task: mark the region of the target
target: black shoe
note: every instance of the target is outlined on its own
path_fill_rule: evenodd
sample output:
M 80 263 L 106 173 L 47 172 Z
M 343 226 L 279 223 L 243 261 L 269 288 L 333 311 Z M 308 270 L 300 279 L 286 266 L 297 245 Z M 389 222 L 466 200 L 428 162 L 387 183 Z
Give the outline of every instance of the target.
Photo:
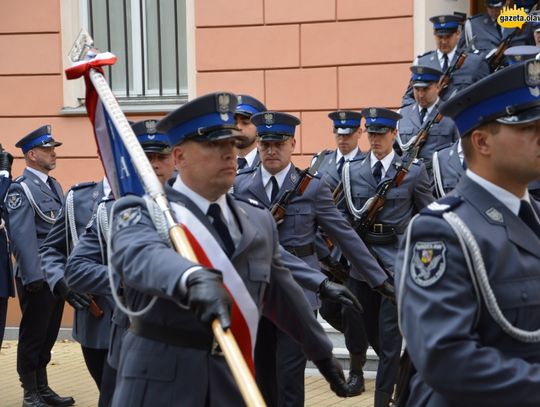
M 44 401 L 41 397 L 37 389 L 36 380 L 36 376 L 35 372 L 28 372 L 30 373 L 21 374 L 20 379 L 24 391 L 23 396 L 23 400 L 22 407 L 50 407 Z
M 38 390 L 41 397 L 48 405 L 56 407 L 66 407 L 74 405 L 75 401 L 72 397 L 61 397 L 48 386 L 38 386 Z
M 357 396 L 361 394 L 365 391 L 365 385 L 364 378 L 362 373 L 359 374 L 354 372 L 350 372 L 349 377 L 347 381 L 349 388 L 348 396 Z

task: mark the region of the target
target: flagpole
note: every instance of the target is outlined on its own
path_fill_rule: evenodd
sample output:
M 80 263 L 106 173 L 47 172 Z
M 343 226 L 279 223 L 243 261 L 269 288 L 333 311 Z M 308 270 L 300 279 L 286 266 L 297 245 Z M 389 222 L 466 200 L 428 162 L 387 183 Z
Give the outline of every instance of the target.
M 154 171 L 123 112 L 103 75 L 92 67 L 89 71 L 89 77 L 100 98 L 102 103 L 119 133 L 122 140 L 131 158 L 133 164 L 142 181 L 145 190 L 148 194 L 157 204 L 164 214 L 169 230 L 169 235 L 177 252 L 190 261 L 199 262 L 189 242 L 182 226 L 177 224 L 174 219 L 162 185 Z M 216 318 L 211 325 L 214 336 L 222 351 L 229 366 L 245 402 L 248 407 L 262 407 L 266 405 L 251 373 L 242 355 L 234 336 L 230 330 L 224 331 Z

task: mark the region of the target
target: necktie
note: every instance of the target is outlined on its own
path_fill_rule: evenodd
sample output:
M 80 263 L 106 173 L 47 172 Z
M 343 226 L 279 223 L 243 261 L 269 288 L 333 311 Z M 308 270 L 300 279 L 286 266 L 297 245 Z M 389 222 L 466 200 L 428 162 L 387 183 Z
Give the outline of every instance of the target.
M 421 123 L 423 123 L 426 115 L 427 113 L 427 108 L 422 108 L 420 112 L 420 119 Z
M 536 217 L 533 209 L 530 203 L 522 199 L 521 202 L 520 209 L 518 215 L 533 231 L 540 239 L 540 224 Z
M 59 196 L 58 195 L 52 179 L 51 177 L 48 177 L 47 181 L 47 185 L 48 185 L 50 189 L 57 198 L 59 198 Z
M 242 157 L 237 157 L 237 170 L 240 170 L 246 167 L 247 163 L 247 162 L 246 158 Z
M 341 176 L 344 163 L 345 160 L 343 155 L 338 162 L 337 169 L 338 174 Z
M 279 186 L 277 180 L 274 176 L 270 176 L 270 181 L 272 185 L 270 201 L 273 203 L 279 191 Z
M 443 64 L 442 69 L 443 73 L 444 71 L 445 73 L 448 68 L 449 62 L 448 56 L 447 54 L 443 54 Z
M 377 184 L 379 183 L 382 177 L 382 170 L 383 166 L 381 161 L 377 161 L 374 166 L 373 169 L 373 175 Z
M 229 232 L 228 228 L 223 219 L 221 209 L 217 203 L 214 203 L 209 206 L 207 214 L 211 219 L 211 222 L 221 239 L 225 247 L 226 254 L 230 257 L 234 252 L 235 247 L 231 236 Z

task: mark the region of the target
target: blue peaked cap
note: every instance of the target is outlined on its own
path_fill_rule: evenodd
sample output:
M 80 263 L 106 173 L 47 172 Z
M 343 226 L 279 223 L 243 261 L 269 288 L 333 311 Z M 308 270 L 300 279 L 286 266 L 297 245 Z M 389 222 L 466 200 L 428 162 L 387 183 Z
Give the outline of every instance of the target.
M 362 117 L 361 113 L 352 111 L 335 111 L 328 114 L 328 116 L 333 122 L 334 129 L 334 133 L 339 135 L 348 134 L 352 134 L 360 126 Z
M 400 114 L 389 109 L 383 108 L 376 108 L 373 107 L 362 110 L 362 115 L 365 119 L 365 124 L 367 132 L 376 133 L 385 133 L 396 128 L 398 120 L 402 118 Z
M 251 96 L 247 95 L 237 95 L 238 102 L 236 109 L 235 114 L 241 115 L 249 118 L 254 114 L 260 112 L 268 110 L 265 105 L 257 99 Z
M 527 123 L 540 119 L 540 61 L 534 60 L 530 60 L 512 65 L 488 76 L 462 90 L 440 106 L 440 113 L 453 119 L 462 137 L 466 136 L 472 131 L 482 125 L 492 121 L 509 125 Z
M 22 149 L 23 154 L 36 147 L 55 147 L 63 145 L 61 142 L 55 141 L 51 133 L 52 133 L 51 126 L 49 125 L 44 125 L 35 130 L 31 132 L 16 143 L 15 146 Z
M 145 152 L 154 152 L 163 154 L 167 154 L 171 152 L 171 147 L 169 139 L 165 134 L 158 132 L 156 127 L 157 123 L 157 120 L 144 120 L 132 124 L 132 128 L 140 144 Z
M 256 126 L 258 136 L 261 140 L 272 141 L 281 141 L 294 136 L 296 127 L 301 122 L 298 118 L 292 115 L 285 113 L 269 111 L 265 111 L 253 115 L 251 118 L 252 123 Z

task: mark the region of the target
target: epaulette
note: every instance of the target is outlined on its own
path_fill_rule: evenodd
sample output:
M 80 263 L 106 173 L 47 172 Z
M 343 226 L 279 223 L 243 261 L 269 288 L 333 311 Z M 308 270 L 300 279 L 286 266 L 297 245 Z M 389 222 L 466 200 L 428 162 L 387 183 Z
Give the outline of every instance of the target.
M 453 209 L 459 206 L 463 201 L 463 199 L 457 196 L 448 196 L 431 203 L 420 211 L 420 215 L 426 215 L 438 217 L 442 217 L 444 213 Z
M 91 182 L 84 182 L 73 185 L 70 189 L 73 190 L 77 190 L 82 189 L 88 187 L 95 186 L 97 183 L 93 181 L 89 181 Z
M 312 157 L 315 157 L 321 154 L 327 155 L 331 154 L 335 152 L 335 150 L 331 150 L 325 149 L 326 150 L 321 150 L 321 151 L 313 155 L 315 156 Z
M 479 18 L 486 17 L 486 14 L 484 13 L 479 13 L 474 15 L 473 15 L 468 18 L 470 20 L 478 19 Z
M 238 171 L 237 176 L 240 175 L 249 174 L 254 172 L 259 168 L 257 167 L 253 167 L 255 168 L 250 167 L 246 167 Z
M 365 160 L 367 158 L 368 154 L 367 151 L 365 154 L 364 152 L 361 156 L 353 158 L 354 159 L 349 160 L 349 163 L 351 163 Z
M 21 175 L 19 176 L 13 180 L 13 182 L 18 183 L 23 182 L 21 181 L 25 180 L 25 176 L 23 175 Z
M 413 164 L 419 166 L 421 165 L 422 161 L 417 158 L 416 157 L 413 161 Z
M 254 199 L 250 198 L 245 198 L 232 193 L 232 196 L 235 200 L 243 202 L 250 204 L 250 205 L 261 209 L 265 209 L 265 207 L 258 201 Z
M 422 54 L 420 54 L 416 57 L 419 58 L 426 56 L 435 52 L 437 51 L 431 50 L 426 52 Z

